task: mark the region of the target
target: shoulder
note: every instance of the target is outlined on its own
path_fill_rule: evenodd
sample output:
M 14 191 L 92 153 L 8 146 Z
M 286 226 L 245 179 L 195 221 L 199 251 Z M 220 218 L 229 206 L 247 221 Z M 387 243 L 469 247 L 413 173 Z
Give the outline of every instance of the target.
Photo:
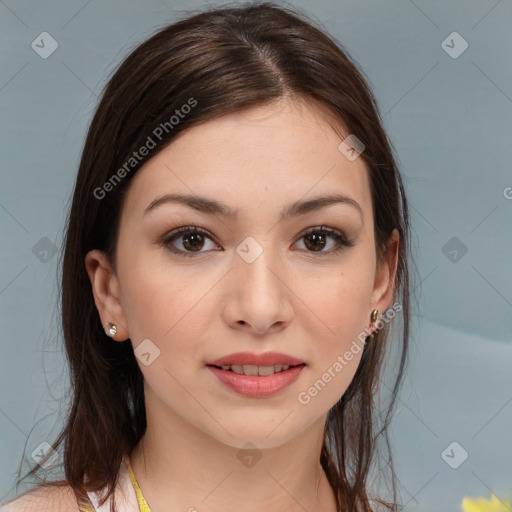
M 72 488 L 68 484 L 64 486 L 45 488 L 29 491 L 14 499 L 0 506 L 0 512 L 81 512 Z

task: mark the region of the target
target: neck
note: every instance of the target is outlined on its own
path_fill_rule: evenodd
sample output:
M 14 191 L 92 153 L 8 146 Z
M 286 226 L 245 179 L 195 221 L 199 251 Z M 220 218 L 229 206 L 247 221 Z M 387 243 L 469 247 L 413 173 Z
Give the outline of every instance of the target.
M 240 448 L 222 442 L 184 420 L 166 406 L 157 412 L 153 406 L 146 409 L 160 414 L 147 415 L 147 431 L 129 456 L 132 468 L 141 490 L 153 512 L 162 512 L 166 510 L 207 510 L 211 512 L 233 510 L 276 512 L 300 512 L 309 511 L 336 512 L 334 493 L 320 464 L 325 415 L 294 438 L 279 446 L 257 449 L 241 441 L 236 443 Z

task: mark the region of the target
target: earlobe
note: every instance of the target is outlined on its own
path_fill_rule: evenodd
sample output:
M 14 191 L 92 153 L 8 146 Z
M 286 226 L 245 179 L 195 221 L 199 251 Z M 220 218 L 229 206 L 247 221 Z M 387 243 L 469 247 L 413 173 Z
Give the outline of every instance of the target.
M 96 307 L 99 314 L 99 320 L 103 327 L 106 334 L 118 341 L 123 341 L 130 336 L 125 326 L 127 325 L 119 295 L 118 279 L 105 253 L 99 250 L 91 250 L 86 254 L 85 261 L 85 265 L 90 281 Z M 112 337 L 111 323 L 116 326 L 116 331 Z

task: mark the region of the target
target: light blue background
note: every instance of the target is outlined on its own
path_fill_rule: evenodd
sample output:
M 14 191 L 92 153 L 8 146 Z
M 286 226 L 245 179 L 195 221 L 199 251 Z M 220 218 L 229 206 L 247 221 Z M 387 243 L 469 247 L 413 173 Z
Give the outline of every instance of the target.
M 407 511 L 457 511 L 464 496 L 512 498 L 512 272 L 510 267 L 512 210 L 512 2 L 508 0 L 453 0 L 442 2 L 431 0 L 319 0 L 286 4 L 304 9 L 345 46 L 361 67 L 375 93 L 403 173 L 413 220 L 413 247 L 418 267 L 413 286 L 419 294 L 419 310 L 415 312 L 409 369 L 391 429 L 393 450 L 402 499 Z M 0 298 L 2 311 L 0 429 L 0 500 L 13 497 L 14 478 L 24 447 L 28 456 L 43 441 L 52 441 L 63 418 L 67 384 L 65 363 L 58 333 L 57 288 L 58 257 L 51 249 L 61 250 L 64 221 L 87 128 L 101 90 L 110 73 L 128 53 L 160 27 L 185 15 L 185 10 L 202 7 L 201 2 L 127 1 L 48 1 L 0 0 L 1 75 L 0 79 L 1 153 L 0 221 L 2 240 L 2 269 L 0 275 Z M 455 440 L 470 454 L 466 462 L 453 470 L 440 455 Z M 30 46 L 42 32 L 47 32 L 59 43 L 56 51 L 44 60 Z M 441 44 L 455 30 L 469 45 L 458 58 L 451 58 Z M 455 236 L 457 248 L 466 247 L 468 252 L 456 262 L 450 260 L 444 245 Z

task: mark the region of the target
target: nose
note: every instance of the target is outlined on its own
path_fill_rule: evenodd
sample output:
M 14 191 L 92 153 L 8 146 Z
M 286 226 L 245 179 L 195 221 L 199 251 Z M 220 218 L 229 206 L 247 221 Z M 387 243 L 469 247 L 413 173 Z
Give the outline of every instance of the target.
M 233 270 L 229 274 L 229 289 L 227 293 L 223 313 L 224 319 L 230 327 L 250 331 L 256 335 L 262 335 L 282 330 L 291 322 L 293 311 L 291 300 L 293 293 L 289 274 L 279 262 L 278 258 L 272 256 L 270 249 L 264 249 L 255 260 L 245 259 L 237 254 L 235 258 Z

